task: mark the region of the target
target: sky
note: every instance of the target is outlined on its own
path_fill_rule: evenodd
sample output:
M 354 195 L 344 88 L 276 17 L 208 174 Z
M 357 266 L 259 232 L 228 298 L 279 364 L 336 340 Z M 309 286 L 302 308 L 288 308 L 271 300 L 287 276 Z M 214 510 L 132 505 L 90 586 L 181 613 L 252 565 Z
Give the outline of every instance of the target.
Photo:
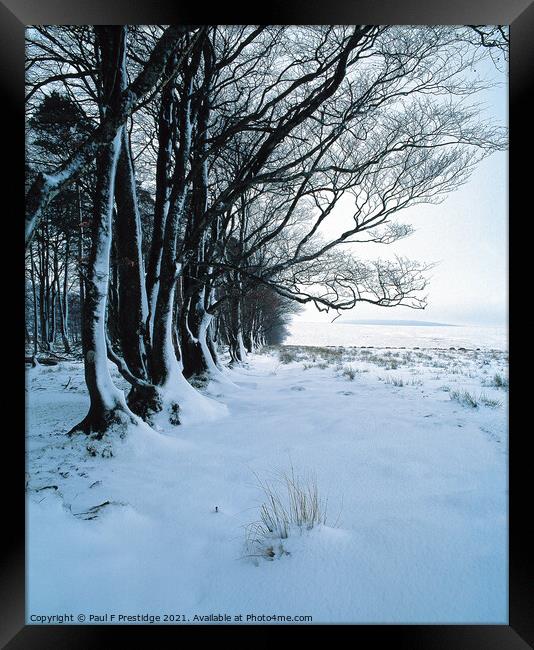
M 342 319 L 401 319 L 435 321 L 461 325 L 475 325 L 502 326 L 507 323 L 508 307 L 508 152 L 497 152 L 480 162 L 468 182 L 446 198 L 441 204 L 412 206 L 399 214 L 398 222 L 411 224 L 416 231 L 410 236 L 387 246 L 371 245 L 362 257 L 388 257 L 395 254 L 424 262 L 439 262 L 429 275 L 430 281 L 427 288 L 428 304 L 424 311 L 405 308 L 387 308 L 361 303 L 352 310 L 343 312 Z M 480 98 L 486 107 L 486 114 L 504 125 L 508 125 L 508 87 L 505 82 L 482 93 Z M 327 322 L 337 315 L 320 313 L 312 306 L 306 306 L 305 310 L 297 316 L 298 320 Z M 489 61 L 485 73 L 496 77 Z

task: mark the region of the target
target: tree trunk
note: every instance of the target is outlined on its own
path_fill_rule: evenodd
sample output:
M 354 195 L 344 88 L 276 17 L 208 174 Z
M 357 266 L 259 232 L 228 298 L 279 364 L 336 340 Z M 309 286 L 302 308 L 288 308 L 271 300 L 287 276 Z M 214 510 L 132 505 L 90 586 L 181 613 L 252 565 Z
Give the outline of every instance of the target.
M 46 260 L 44 244 L 44 237 L 42 237 L 38 241 L 37 247 L 39 266 L 39 309 L 40 329 L 41 345 L 44 350 L 50 350 L 50 347 L 48 339 L 48 319 L 47 315 L 46 276 L 48 272 L 46 265 Z
M 50 289 L 50 299 L 49 316 L 50 320 L 49 341 L 52 347 L 54 346 L 56 337 L 56 282 L 54 278 L 51 284 Z
M 169 83 L 163 88 L 158 119 L 158 150 L 156 166 L 156 191 L 154 213 L 154 223 L 146 276 L 146 291 L 149 313 L 146 331 L 148 341 L 152 340 L 154 319 L 160 278 L 164 234 L 169 207 L 169 178 L 172 155 L 173 136 L 175 127 L 175 114 L 174 85 Z
M 211 317 L 207 312 L 210 290 L 207 279 L 210 269 L 202 265 L 206 258 L 206 240 L 204 231 L 208 225 L 205 219 L 207 206 L 208 192 L 207 140 L 210 111 L 211 79 L 213 71 L 213 62 L 211 45 L 206 38 L 203 47 L 204 71 L 204 81 L 197 97 L 197 120 L 194 146 L 192 192 L 188 226 L 186 234 L 190 248 L 194 250 L 194 259 L 183 273 L 183 291 L 186 298 L 181 319 L 183 373 L 186 378 L 196 375 L 200 375 L 217 369 L 207 344 L 207 330 Z
M 182 271 L 182 265 L 176 260 L 178 232 L 183 215 L 187 189 L 187 168 L 191 147 L 191 102 L 192 80 L 195 71 L 198 66 L 198 55 L 195 55 L 184 76 L 179 118 L 180 144 L 176 159 L 169 202 L 169 211 L 166 219 L 159 288 L 156 303 L 151 356 L 151 368 L 152 378 L 155 384 L 162 386 L 173 380 L 177 382 L 182 374 L 173 346 L 173 325 L 174 301 L 177 281 Z
M 159 390 L 148 381 L 149 376 L 145 343 L 151 339 L 146 330 L 148 323 L 148 307 L 145 283 L 144 266 L 141 249 L 142 237 L 133 164 L 126 130 L 123 126 L 121 136 L 121 151 L 118 162 L 115 195 L 117 207 L 116 236 L 118 259 L 119 288 L 118 297 L 118 326 L 121 348 L 125 363 L 133 376 L 143 383 L 134 383 L 127 399 L 128 405 L 132 411 L 150 423 L 153 414 L 161 410 L 162 402 Z
M 119 338 L 123 357 L 131 372 L 138 378 L 146 380 L 148 375 L 146 365 L 145 334 L 148 312 L 147 299 L 145 287 L 144 267 L 141 250 L 141 225 L 137 199 L 137 193 L 129 143 L 125 127 L 120 132 L 120 145 L 121 149 L 117 167 L 115 197 L 117 206 L 116 237 L 118 260 L 118 278 L 119 282 L 118 303 L 118 320 Z
M 180 265 L 174 261 L 173 256 L 169 256 L 162 266 L 162 275 L 157 299 L 152 346 L 151 363 L 151 373 L 153 381 L 158 385 L 163 386 L 174 375 L 176 371 L 181 372 L 174 348 L 173 335 L 173 325 L 174 297 L 178 278 L 181 271 Z
M 118 345 L 120 341 L 119 336 L 119 286 L 117 241 L 115 223 L 116 225 L 116 210 L 112 211 L 112 239 L 110 253 L 110 274 L 107 307 L 107 333 L 113 345 Z
M 243 363 L 246 359 L 246 349 L 243 341 L 242 308 L 241 299 L 239 295 L 231 297 L 229 301 L 229 321 L 227 324 L 227 328 L 229 343 L 229 352 L 233 363 Z
M 68 292 L 68 268 L 70 252 L 70 238 L 67 236 L 65 244 L 65 265 L 64 270 L 63 293 L 63 321 L 62 325 L 68 344 L 69 334 L 69 315 Z
M 208 370 L 208 362 L 205 356 L 203 347 L 200 340 L 201 336 L 201 324 L 205 313 L 200 296 L 196 296 L 197 299 L 189 298 L 183 307 L 180 321 L 181 343 L 181 347 L 183 366 L 183 373 L 186 378 L 206 373 Z M 202 334 L 205 340 L 206 334 L 206 330 Z
M 214 333 L 216 326 L 216 321 L 213 317 L 207 329 L 206 340 L 209 351 L 212 359 L 219 371 L 223 371 L 223 368 L 219 358 L 217 342 Z
M 56 288 L 56 292 L 58 304 L 59 321 L 60 327 L 60 332 L 64 349 L 68 355 L 71 351 L 65 327 L 64 311 L 63 302 L 67 300 L 65 292 L 62 302 L 61 293 L 59 271 L 58 265 L 57 252 L 56 250 L 54 257 L 54 275 Z
M 33 305 L 33 358 L 35 358 L 37 354 L 38 346 L 38 329 L 37 306 L 37 298 L 35 278 L 35 267 L 33 255 L 33 247 L 30 245 L 31 278 Z
M 113 199 L 117 162 L 120 151 L 121 128 L 119 128 L 113 140 L 102 148 L 96 160 L 96 182 L 91 250 L 88 268 L 82 335 L 82 342 L 85 365 L 85 378 L 90 398 L 89 412 L 82 422 L 72 429 L 71 433 L 78 430 L 88 433 L 96 433 L 99 438 L 115 424 L 124 429 L 128 423 L 136 423 L 135 418 L 126 405 L 123 393 L 114 386 L 109 371 L 107 357 L 106 310 L 109 282 L 109 267 L 112 227 Z M 106 110 L 112 110 L 120 95 L 121 78 L 124 73 L 126 26 L 104 26 L 95 28 L 100 55 L 101 67 L 102 94 Z
M 79 259 L 78 264 L 79 264 L 78 269 L 79 294 L 80 310 L 80 317 L 83 318 L 84 298 L 85 292 L 83 262 L 84 258 L 83 235 L 83 218 L 79 182 L 77 185 L 77 198 L 79 218 L 79 226 L 78 255 Z
M 50 308 L 51 304 L 50 285 L 50 252 L 48 224 L 48 217 L 45 221 L 45 227 L 43 235 L 43 251 L 44 261 L 43 265 L 44 269 L 44 292 L 43 309 L 45 324 L 44 333 L 46 337 L 45 346 L 46 344 L 46 350 L 51 350 L 51 340 L 50 329 L 51 321 Z
M 70 354 L 71 350 L 65 328 L 64 316 L 63 311 L 63 303 L 59 289 L 59 280 L 58 283 L 58 289 L 57 293 L 58 301 L 58 305 L 60 324 L 60 332 L 64 349 L 67 354 Z M 65 297 L 62 298 L 65 300 Z

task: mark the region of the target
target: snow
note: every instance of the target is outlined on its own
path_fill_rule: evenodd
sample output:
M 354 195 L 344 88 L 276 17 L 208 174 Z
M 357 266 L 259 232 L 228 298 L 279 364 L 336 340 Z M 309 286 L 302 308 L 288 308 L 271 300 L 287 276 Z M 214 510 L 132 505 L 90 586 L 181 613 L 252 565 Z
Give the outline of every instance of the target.
M 27 497 L 28 517 L 28 617 L 59 614 L 181 615 L 195 623 L 194 615 L 254 615 L 313 616 L 313 623 L 507 623 L 507 390 L 490 385 L 495 374 L 506 375 L 507 353 L 499 350 L 300 349 L 288 347 L 248 357 L 248 364 L 226 372 L 240 390 L 213 381 L 205 390 L 211 401 L 227 413 L 195 413 L 180 426 L 155 431 L 146 426 L 136 427 L 124 440 L 102 441 L 89 456 L 83 434 L 68 440 L 64 434 L 88 409 L 81 363 L 74 361 L 28 371 Z M 292 534 L 282 544 L 287 553 L 272 559 L 247 557 L 246 526 L 257 520 L 264 498 L 257 481 L 275 481 L 277 472 L 293 466 L 298 473 L 315 473 L 320 496 L 328 500 L 327 524 Z M 499 405 L 471 408 L 449 398 L 455 389 L 497 400 Z M 115 384 L 125 386 L 115 369 L 109 366 Z M 342 372 L 352 368 L 354 380 Z
M 175 402 L 179 404 L 180 410 L 179 417 L 181 424 L 203 423 L 228 416 L 228 410 L 225 404 L 196 390 L 185 378 L 181 373 L 177 372 L 173 363 L 173 369 L 162 388 L 163 411 L 153 417 L 158 429 L 165 429 L 168 425 L 168 417 L 167 408 Z
M 494 326 L 431 326 L 373 325 L 346 323 L 341 321 L 327 322 L 308 322 L 295 319 L 289 326 L 290 335 L 286 343 L 293 345 L 320 345 L 394 347 L 462 347 L 507 350 L 507 328 Z

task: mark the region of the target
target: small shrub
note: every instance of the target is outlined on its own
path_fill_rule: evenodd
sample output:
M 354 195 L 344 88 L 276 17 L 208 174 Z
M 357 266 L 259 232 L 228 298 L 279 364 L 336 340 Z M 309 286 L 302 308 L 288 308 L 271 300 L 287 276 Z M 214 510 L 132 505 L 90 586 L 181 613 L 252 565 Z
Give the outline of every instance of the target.
M 341 372 L 342 376 L 346 377 L 348 380 L 352 381 L 354 380 L 356 375 L 356 371 L 353 367 L 349 366 L 345 366 L 342 370 Z

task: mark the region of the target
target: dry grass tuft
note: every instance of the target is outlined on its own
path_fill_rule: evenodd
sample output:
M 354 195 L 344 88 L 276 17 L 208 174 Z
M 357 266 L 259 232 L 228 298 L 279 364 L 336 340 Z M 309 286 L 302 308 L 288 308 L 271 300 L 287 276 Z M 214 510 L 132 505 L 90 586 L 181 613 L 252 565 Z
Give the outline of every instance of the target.
M 249 551 L 248 557 L 263 557 L 271 560 L 278 556 L 289 554 L 284 548 L 282 541 L 288 538 L 292 533 L 310 530 L 315 526 L 326 524 L 327 501 L 320 498 L 315 475 L 303 477 L 296 474 L 292 465 L 289 472 L 282 471 L 276 481 L 277 485 L 262 480 L 255 475 L 265 499 L 260 509 L 260 519 L 246 526 L 246 545 Z

